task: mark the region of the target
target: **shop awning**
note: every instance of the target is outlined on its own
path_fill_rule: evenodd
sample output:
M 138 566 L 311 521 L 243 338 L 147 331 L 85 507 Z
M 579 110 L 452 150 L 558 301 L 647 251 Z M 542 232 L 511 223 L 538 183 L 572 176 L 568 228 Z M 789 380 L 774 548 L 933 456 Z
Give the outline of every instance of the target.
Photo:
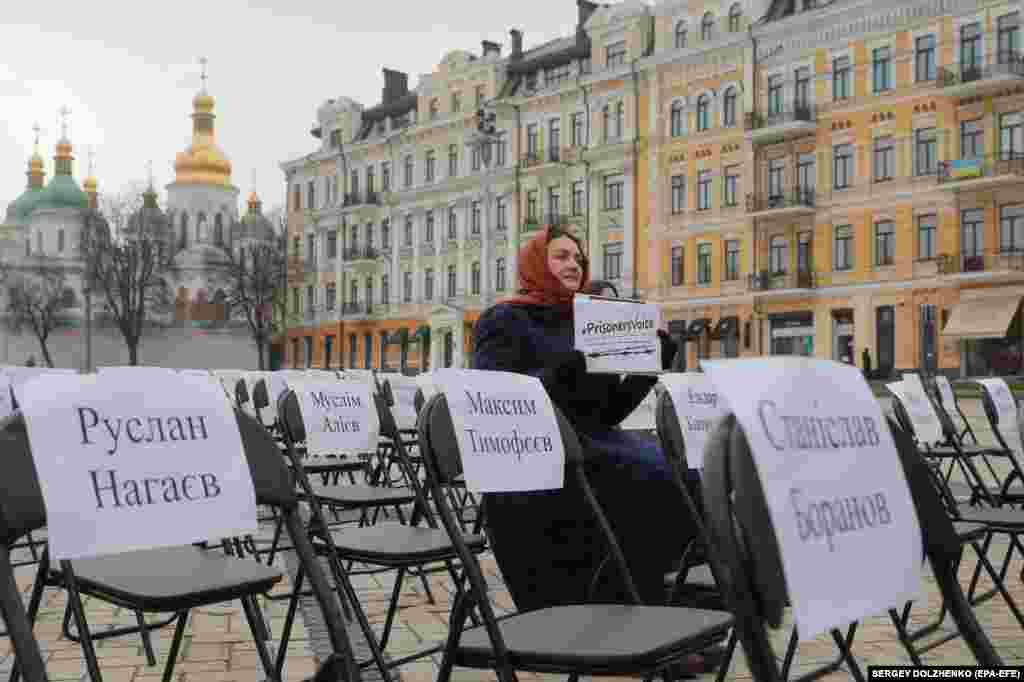
M 953 340 L 964 339 L 1002 338 L 1007 335 L 1008 329 L 1020 305 L 1021 299 L 1018 295 L 1017 296 L 972 300 L 961 302 L 955 307 L 949 320 L 942 331 L 942 336 Z

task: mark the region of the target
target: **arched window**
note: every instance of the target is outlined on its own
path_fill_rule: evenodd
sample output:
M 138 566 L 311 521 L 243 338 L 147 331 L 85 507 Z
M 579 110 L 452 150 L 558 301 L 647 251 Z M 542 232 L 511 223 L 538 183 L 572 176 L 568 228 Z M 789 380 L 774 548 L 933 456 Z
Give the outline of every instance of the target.
M 188 240 L 189 230 L 189 220 L 187 212 L 183 211 L 181 215 L 180 226 L 180 247 L 183 249 L 187 248 L 189 239 Z
M 705 131 L 709 129 L 710 125 L 710 98 L 707 94 L 703 94 L 698 98 L 697 109 L 697 127 L 698 131 Z
M 683 123 L 684 119 L 683 104 L 679 101 L 674 101 L 671 106 L 670 123 L 671 137 L 677 137 L 682 135 L 684 126 Z
M 739 32 L 741 27 L 742 9 L 739 3 L 734 3 L 729 10 L 729 15 L 728 24 L 730 32 Z
M 714 37 L 714 28 L 715 20 L 712 12 L 706 12 L 703 17 L 701 25 L 701 35 L 702 41 L 711 41 Z
M 729 87 L 726 91 L 723 97 L 723 102 L 722 123 L 724 127 L 731 127 L 736 125 L 737 121 L 737 115 L 738 93 L 736 87 Z
M 203 232 L 205 229 L 206 216 L 204 212 L 199 212 L 196 222 L 195 235 L 195 241 L 199 242 L 203 241 Z
M 687 47 L 687 26 L 686 21 L 680 21 L 675 25 L 674 44 L 675 48 L 678 49 Z
M 776 275 L 785 273 L 787 269 L 788 259 L 788 244 L 785 236 L 780 235 L 776 235 L 770 238 L 769 247 L 769 265 L 771 274 Z
M 216 246 L 224 246 L 224 231 L 222 214 L 218 213 L 215 217 L 214 222 L 214 242 Z

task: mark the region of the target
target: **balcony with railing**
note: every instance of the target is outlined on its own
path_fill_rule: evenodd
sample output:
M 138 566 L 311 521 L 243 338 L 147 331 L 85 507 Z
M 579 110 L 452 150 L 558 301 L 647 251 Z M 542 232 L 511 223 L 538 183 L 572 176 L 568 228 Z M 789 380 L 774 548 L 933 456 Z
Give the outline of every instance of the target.
M 1024 246 L 1019 247 L 988 251 L 971 254 L 952 255 L 943 254 L 938 257 L 939 269 L 940 274 L 947 275 L 982 273 L 1018 273 L 1024 271 Z
M 534 231 L 539 229 L 542 223 L 540 218 L 535 216 L 531 217 L 527 216 L 524 220 L 522 225 L 521 232 L 526 233 Z
M 546 162 L 544 156 L 541 151 L 528 152 L 522 155 L 520 159 L 520 167 L 525 169 L 540 165 Z
M 344 249 L 343 254 L 343 260 L 350 262 L 364 260 L 372 260 L 377 258 L 382 254 L 379 250 L 372 246 L 355 246 Z
M 816 285 L 815 273 L 810 270 L 798 270 L 794 272 L 782 272 L 774 273 L 769 270 L 764 270 L 751 274 L 748 278 L 748 287 L 751 291 L 758 292 L 813 289 Z
M 979 95 L 1009 85 L 1024 82 L 1024 53 L 1020 50 L 1008 50 L 1004 49 L 986 55 L 983 59 L 973 62 L 956 64 L 940 68 L 938 75 L 938 86 L 943 89 L 944 94 L 963 96 Z
M 816 112 L 813 106 L 806 104 L 795 104 L 785 109 L 764 113 L 755 112 L 745 115 L 745 128 L 751 140 L 756 143 L 770 143 L 799 137 L 817 131 Z
M 341 307 L 341 311 L 344 316 L 348 317 L 365 316 L 373 314 L 374 308 L 373 303 L 367 302 L 345 302 Z
M 941 188 L 954 191 L 968 191 L 993 188 L 997 186 L 1017 183 L 1024 180 L 1024 151 L 1018 152 L 1007 152 L 994 156 L 961 159 L 942 162 L 939 166 L 938 183 Z
M 746 195 L 746 208 L 749 215 L 762 218 L 791 218 L 806 215 L 813 215 L 816 210 L 816 194 L 814 189 L 804 188 L 796 188 L 787 192 L 779 194 L 772 194 L 768 192 Z

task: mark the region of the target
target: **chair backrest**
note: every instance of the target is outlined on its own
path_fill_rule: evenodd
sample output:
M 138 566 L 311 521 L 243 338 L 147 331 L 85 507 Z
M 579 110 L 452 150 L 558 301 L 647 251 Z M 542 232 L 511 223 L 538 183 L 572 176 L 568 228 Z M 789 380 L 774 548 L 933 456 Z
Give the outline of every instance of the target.
M 269 393 L 267 387 L 267 383 L 265 378 L 260 378 L 254 384 L 252 392 L 252 398 L 254 409 L 263 409 L 269 407 L 270 405 Z
M 427 472 L 426 480 L 437 510 L 458 554 L 469 583 L 469 590 L 481 615 L 497 659 L 496 669 L 507 667 L 506 648 L 490 602 L 486 595 L 487 587 L 475 554 L 468 550 L 462 530 L 443 487 L 462 472 L 461 459 L 454 427 L 445 394 L 437 393 L 427 401 L 420 416 L 418 428 L 420 449 Z M 583 467 L 585 454 L 572 427 L 557 406 L 553 406 L 564 448 L 567 474 L 574 476 L 600 528 L 611 554 L 612 564 L 618 571 L 633 602 L 640 604 L 640 598 L 620 546 L 586 478 Z
M 297 396 L 293 390 L 287 390 L 278 397 L 278 413 L 282 429 L 288 439 L 293 443 L 304 443 L 306 439 L 306 431 Z
M 16 415 L 4 424 L 0 439 L 0 459 L 3 463 L 4 486 L 0 486 L 0 540 L 6 542 L 46 525 L 46 515 L 23 417 Z M 250 416 L 236 409 L 235 416 L 253 482 L 258 503 L 288 508 L 298 504 L 291 476 L 280 456 L 280 451 L 270 434 Z
M 655 427 L 664 452 L 667 459 L 680 480 L 684 480 L 687 468 L 687 459 L 685 440 L 671 395 L 668 391 L 661 391 L 657 399 L 655 411 Z M 696 453 L 696 457 L 701 457 L 703 453 Z
M 237 378 L 235 385 L 235 394 L 237 406 L 240 407 L 249 402 L 250 398 L 248 388 L 244 378 Z
M 419 440 L 422 451 L 425 444 L 425 432 L 431 436 L 430 447 L 431 463 L 441 485 L 451 485 L 455 479 L 463 473 L 462 463 L 455 431 L 446 400 L 442 393 L 437 393 L 427 402 L 423 409 L 436 405 L 431 411 L 421 413 L 419 432 Z M 573 428 L 557 408 L 554 406 L 560 432 L 564 444 L 565 456 L 567 465 L 583 464 L 585 453 Z M 443 398 L 440 402 L 434 403 L 437 397 Z M 429 423 L 425 423 L 425 418 L 429 418 Z
M 719 558 L 728 565 L 725 589 L 737 620 L 740 637 L 756 680 L 777 680 L 781 678 L 764 624 L 776 628 L 781 626 L 786 590 L 779 546 L 755 464 L 746 436 L 734 416 L 728 415 L 715 429 L 705 455 L 703 486 L 709 526 Z M 948 602 L 953 601 L 958 624 L 979 661 L 990 661 L 995 654 L 976 622 L 955 578 L 955 565 L 960 553 L 960 543 L 948 514 L 932 482 L 927 463 L 922 459 L 912 438 L 890 419 L 888 426 L 892 432 L 921 526 L 923 547 L 935 573 L 944 575 L 939 585 Z

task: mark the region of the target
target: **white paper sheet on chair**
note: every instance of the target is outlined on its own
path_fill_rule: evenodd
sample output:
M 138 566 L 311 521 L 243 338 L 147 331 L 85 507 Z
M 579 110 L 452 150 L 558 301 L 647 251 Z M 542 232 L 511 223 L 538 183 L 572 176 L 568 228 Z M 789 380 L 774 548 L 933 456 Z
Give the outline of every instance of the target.
M 442 369 L 432 373 L 435 385 L 446 397 L 456 434 L 467 487 L 471 492 L 516 492 L 559 489 L 564 485 L 565 452 L 553 406 L 543 386 L 537 378 L 526 375 L 503 372 L 454 369 Z
M 1011 391 L 1004 379 L 1000 378 L 977 379 L 978 383 L 983 385 L 991 397 L 996 409 L 999 419 L 997 427 L 1004 441 L 1013 453 L 1018 463 L 1024 466 L 1024 449 L 1021 439 L 1017 404 Z
M 700 373 L 667 373 L 661 375 L 660 382 L 670 394 L 685 443 L 687 463 L 689 467 L 699 469 L 703 467 L 703 459 L 704 447 L 716 422 L 728 412 L 724 397 L 719 394 L 708 375 Z
M 944 441 L 942 426 L 938 415 L 918 375 L 913 373 L 905 373 L 901 382 L 895 382 L 896 390 L 909 416 L 913 423 L 916 437 L 921 444 L 933 445 Z M 893 384 L 887 384 L 887 388 L 893 389 Z
M 858 368 L 830 361 L 789 356 L 747 360 L 705 361 L 702 366 L 742 426 L 751 448 L 782 554 L 783 565 L 801 641 L 902 604 L 920 593 L 922 548 L 919 523 L 895 445 L 879 404 Z
M 415 408 L 415 395 L 419 387 L 413 377 L 408 377 L 395 373 L 379 375 L 381 381 L 387 380 L 390 384 L 394 401 L 392 413 L 400 430 L 412 429 L 416 427 L 417 414 Z
M 327 382 L 303 381 L 293 385 L 305 427 L 307 452 L 315 457 L 330 454 L 358 454 L 376 452 L 380 428 L 379 417 L 373 397 L 373 388 L 364 382 L 347 382 L 333 381 Z
M 28 435 L 47 511 L 50 549 L 56 559 L 68 559 L 138 550 L 252 533 L 257 530 L 255 493 L 235 414 L 228 408 L 216 383 L 187 375 L 150 373 L 142 383 L 128 373 L 115 372 L 108 375 L 43 375 L 26 382 L 22 389 Z

